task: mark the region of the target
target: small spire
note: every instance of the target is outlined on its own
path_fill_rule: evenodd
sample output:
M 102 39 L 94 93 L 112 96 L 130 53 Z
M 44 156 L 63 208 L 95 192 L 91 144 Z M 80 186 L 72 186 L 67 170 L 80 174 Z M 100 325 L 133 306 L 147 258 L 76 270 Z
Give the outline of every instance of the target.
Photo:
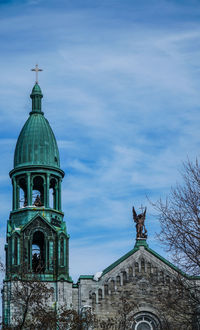
M 31 110 L 30 114 L 36 113 L 45 114 L 42 111 L 42 107 L 41 100 L 43 96 L 41 89 L 37 82 L 36 82 L 32 90 L 32 92 L 30 96 L 32 100 L 32 112 Z
M 36 64 L 35 68 L 31 69 L 31 71 L 35 71 L 36 75 L 36 82 L 34 83 L 38 84 L 38 72 L 44 71 L 42 69 L 38 68 L 38 64 Z

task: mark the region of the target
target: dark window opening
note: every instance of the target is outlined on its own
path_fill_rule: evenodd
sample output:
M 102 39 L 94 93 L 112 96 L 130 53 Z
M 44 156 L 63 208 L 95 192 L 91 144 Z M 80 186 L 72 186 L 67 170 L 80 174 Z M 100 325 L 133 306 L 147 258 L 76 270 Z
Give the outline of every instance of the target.
M 102 289 L 98 289 L 98 297 L 99 301 L 101 301 L 103 297 L 102 294 Z
M 150 274 L 151 274 L 151 263 L 148 263 L 147 266 L 147 273 Z
M 111 292 L 114 292 L 115 290 L 115 282 L 116 281 L 112 280 L 110 282 L 110 288 Z
M 18 239 L 16 236 L 14 239 L 14 264 L 17 265 L 18 263 Z
M 64 239 L 62 236 L 60 243 L 60 265 L 63 266 L 64 266 Z
M 40 273 L 45 271 L 45 242 L 44 235 L 42 232 L 38 231 L 36 232 L 35 232 L 33 236 L 32 247 L 32 268 L 34 273 Z
M 130 266 L 128 269 L 129 279 L 131 280 L 133 277 L 133 268 Z
M 96 304 L 96 294 L 94 293 L 92 293 L 92 305 Z
M 56 199 L 57 195 L 56 197 L 57 184 L 57 180 L 54 178 L 53 177 L 50 181 L 50 201 L 49 205 L 50 203 L 50 208 L 56 209 Z
M 135 263 L 135 275 L 138 275 L 139 271 L 139 265 L 136 261 Z
M 143 258 L 141 261 L 141 272 L 144 273 L 145 271 L 145 262 Z
M 123 284 L 124 286 L 127 282 L 127 274 L 124 270 L 123 275 Z
M 33 183 L 32 200 L 32 204 L 38 207 L 40 207 L 44 205 L 44 182 L 42 177 L 40 176 L 38 176 L 33 179 Z
M 28 206 L 27 205 L 27 187 L 25 178 L 21 178 L 19 181 L 19 206 L 20 208 Z
M 116 278 L 116 282 L 117 286 L 120 286 L 121 284 L 121 280 L 120 276 L 117 276 Z
M 108 289 L 108 284 L 105 284 L 104 287 L 104 295 L 107 296 L 109 292 Z

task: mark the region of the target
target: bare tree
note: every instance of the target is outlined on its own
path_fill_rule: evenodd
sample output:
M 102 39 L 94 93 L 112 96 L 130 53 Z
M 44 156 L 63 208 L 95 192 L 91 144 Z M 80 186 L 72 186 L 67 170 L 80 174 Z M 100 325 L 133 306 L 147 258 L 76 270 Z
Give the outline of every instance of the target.
M 173 260 L 181 269 L 194 275 L 200 275 L 200 167 L 197 159 L 195 164 L 188 160 L 183 166 L 182 175 L 183 181 L 181 184 L 177 184 L 171 191 L 169 195 L 165 201 L 159 200 L 154 206 L 159 212 L 159 217 L 161 228 L 160 239 L 167 248 L 172 254 Z
M 27 279 L 12 281 L 10 291 L 10 303 L 12 310 L 12 324 L 16 330 L 27 329 L 32 329 L 39 328 L 44 318 L 46 320 L 44 325 L 42 328 L 46 329 L 46 325 L 52 325 L 52 322 L 55 323 L 55 312 L 53 309 L 49 309 L 46 304 L 52 292 L 50 288 L 48 288 L 46 284 L 40 281 L 35 278 L 31 279 Z M 4 330 L 10 327 L 4 325 Z
M 167 249 L 171 254 L 173 262 L 182 270 L 178 272 L 178 276 L 174 279 L 173 286 L 169 287 L 157 295 L 159 302 L 163 309 L 166 309 L 172 319 L 176 320 L 178 314 L 179 323 L 185 329 L 200 329 L 200 278 L 196 277 L 200 275 L 200 167 L 197 159 L 195 163 L 188 161 L 183 164 L 183 168 L 181 173 L 182 177 L 182 183 L 177 185 L 171 189 L 168 197 L 164 201 L 160 199 L 157 203 L 153 204 L 156 209 L 159 213 L 159 218 L 161 226 L 161 231 L 158 236 Z
M 5 330 L 9 330 L 13 329 L 17 330 L 28 329 L 32 330 L 39 329 L 47 330 L 60 329 L 77 330 L 81 329 L 82 321 L 81 317 L 76 311 L 67 309 L 65 306 L 61 306 L 56 302 L 54 300 L 54 295 L 53 288 L 42 280 L 39 273 L 30 275 L 22 272 L 17 280 L 12 280 L 9 290 L 10 302 L 10 306 L 12 311 L 11 316 L 11 325 L 2 324 L 2 328 Z M 2 263 L 2 269 L 4 268 Z

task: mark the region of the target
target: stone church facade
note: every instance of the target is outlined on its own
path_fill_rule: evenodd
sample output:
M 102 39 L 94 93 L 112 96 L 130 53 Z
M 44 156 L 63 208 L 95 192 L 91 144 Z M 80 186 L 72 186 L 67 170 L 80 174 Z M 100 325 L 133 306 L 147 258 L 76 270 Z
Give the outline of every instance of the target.
M 6 273 L 3 291 L 3 321 L 5 325 L 12 325 L 16 308 L 11 301 L 13 281 L 20 281 L 23 275 L 30 279 L 35 275 L 40 274 L 40 280 L 52 288 L 52 295 L 51 302 L 54 301 L 57 305 L 76 310 L 79 313 L 83 313 L 90 308 L 100 320 L 116 319 L 124 309 L 123 302 L 130 304 L 127 313 L 130 329 L 141 330 L 148 330 L 163 329 L 167 319 L 174 330 L 172 316 L 167 314 L 161 307 L 158 297 L 159 293 L 169 286 L 173 287 L 173 281 L 179 272 L 177 268 L 148 247 L 146 236 L 137 237 L 134 248 L 100 273 L 93 275 L 81 275 L 77 283 L 73 283 L 69 273 L 69 236 L 67 232 L 61 204 L 62 182 L 64 173 L 60 167 L 59 152 L 54 134 L 42 111 L 41 102 L 43 96 L 37 81 L 31 93 L 32 107 L 29 117 L 21 131 L 16 145 L 14 159 L 14 167 L 10 174 L 13 189 L 12 202 L 12 208 L 7 225 L 7 232 L 5 249 L 6 253 Z M 190 280 L 185 274 L 181 274 L 185 279 Z

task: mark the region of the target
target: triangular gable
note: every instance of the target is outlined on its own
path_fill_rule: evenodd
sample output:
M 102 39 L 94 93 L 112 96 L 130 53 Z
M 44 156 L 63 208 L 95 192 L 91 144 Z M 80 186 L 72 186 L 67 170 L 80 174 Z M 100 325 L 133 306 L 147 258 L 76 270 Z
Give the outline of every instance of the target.
M 32 223 L 38 218 L 39 218 L 47 225 L 55 232 L 56 232 L 56 229 L 44 218 L 41 214 L 37 213 L 22 229 L 23 232 L 31 223 Z
M 149 248 L 149 247 L 145 240 L 144 242 L 136 242 L 134 249 L 131 250 L 123 256 L 117 260 L 109 266 L 104 269 L 102 273 L 101 278 L 106 274 L 112 270 L 116 267 L 121 263 L 131 256 L 135 254 L 136 252 L 140 250 L 140 246 L 143 246 L 144 249 L 160 261 L 178 273 L 189 279 L 200 279 L 200 277 L 198 276 L 191 276 L 185 273 L 166 259 L 153 250 Z

